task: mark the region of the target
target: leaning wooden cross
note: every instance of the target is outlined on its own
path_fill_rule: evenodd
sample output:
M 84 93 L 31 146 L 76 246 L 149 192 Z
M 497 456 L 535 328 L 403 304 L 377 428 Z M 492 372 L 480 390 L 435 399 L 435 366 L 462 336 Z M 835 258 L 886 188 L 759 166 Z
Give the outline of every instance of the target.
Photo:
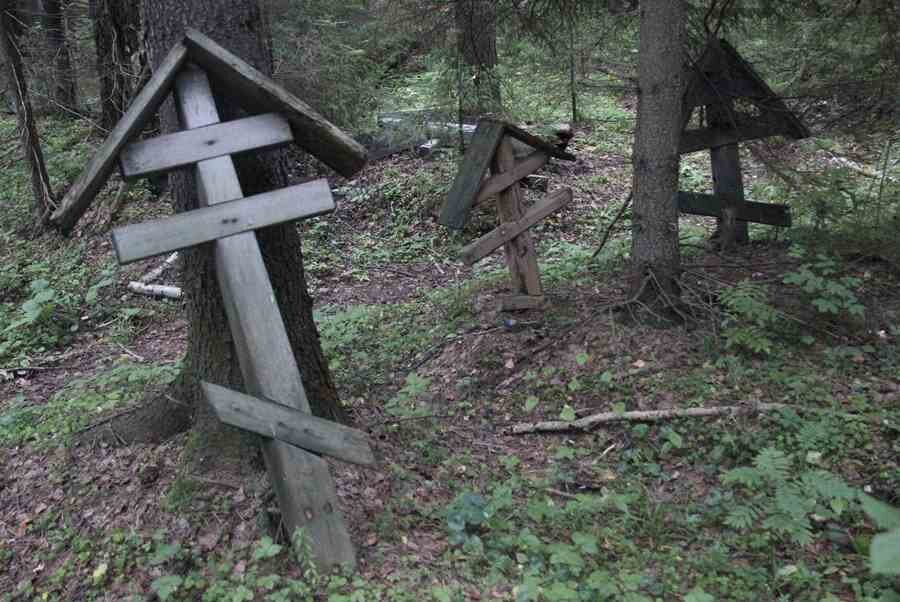
M 501 311 L 537 308 L 543 304 L 543 294 L 534 246 L 529 229 L 572 200 L 571 189 L 559 190 L 540 200 L 526 212 L 522 206 L 522 195 L 519 182 L 545 165 L 553 157 L 574 161 L 574 156 L 519 128 L 507 123 L 485 119 L 480 121 L 443 208 L 439 221 L 445 226 L 460 229 L 465 226 L 471 208 L 496 196 L 500 225 L 494 230 L 465 247 L 460 254 L 467 265 L 471 265 L 503 246 L 511 278 L 513 294 L 500 300 Z M 534 148 L 534 152 L 517 163 L 515 157 L 511 137 Z M 492 175 L 485 180 L 489 168 Z
M 237 57 L 196 31 L 188 31 L 183 41 L 175 46 L 67 195 L 54 219 L 63 227 L 71 228 L 118 163 L 125 178 L 134 178 L 184 167 L 193 169 L 202 208 L 157 221 L 118 228 L 113 234 L 114 246 L 121 264 L 206 243 L 214 243 L 217 276 L 247 391 L 247 395 L 208 383 L 201 384 L 206 398 L 223 422 L 262 435 L 265 461 L 289 534 L 302 527 L 319 565 L 355 564 L 355 553 L 339 509 L 334 483 L 322 454 L 368 466 L 376 461 L 364 433 L 313 416 L 254 231 L 272 225 L 319 215 L 334 210 L 334 200 L 324 179 L 245 198 L 230 154 L 295 143 L 348 177 L 363 167 L 365 151 L 317 113 Z M 145 141 L 131 142 L 173 88 L 183 131 Z M 264 113 L 220 124 L 208 76 L 248 111 Z
M 677 199 L 681 212 L 721 218 L 721 237 L 723 246 L 749 241 L 747 223 L 758 223 L 779 226 L 791 226 L 791 216 L 787 206 L 745 201 L 738 146 L 739 142 L 779 135 L 800 139 L 810 136 L 810 131 L 771 89 L 747 61 L 726 41 L 713 39 L 708 44 L 700 60 L 696 63 L 684 97 L 683 122 L 687 127 L 696 107 L 704 107 L 707 126 L 683 131 L 680 144 L 681 154 L 709 149 L 714 185 L 714 194 L 679 192 Z

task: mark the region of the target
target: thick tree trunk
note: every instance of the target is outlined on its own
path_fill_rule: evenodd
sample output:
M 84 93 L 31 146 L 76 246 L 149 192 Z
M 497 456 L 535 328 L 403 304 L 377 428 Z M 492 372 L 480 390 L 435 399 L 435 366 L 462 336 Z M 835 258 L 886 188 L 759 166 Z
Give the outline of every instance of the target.
M 195 406 L 195 428 L 205 435 L 214 434 L 214 441 L 227 441 L 226 432 L 203 402 L 198 386 L 199 379 L 240 389 L 242 379 L 215 276 L 212 255 L 206 247 L 184 252 L 182 275 L 190 327 L 187 353 L 182 381 L 182 397 Z M 300 235 L 295 225 L 285 225 L 259 231 L 258 235 L 275 293 L 314 413 L 326 418 L 342 421 L 346 419 L 322 351 L 312 313 L 312 302 L 307 289 L 303 268 Z M 156 65 L 189 25 L 202 31 L 265 73 L 272 72 L 272 57 L 264 36 L 265 30 L 257 0 L 194 0 L 187 4 L 179 0 L 156 0 L 144 3 L 143 21 L 146 25 L 146 49 L 152 64 Z M 237 161 L 240 182 L 246 196 L 287 185 L 284 157 L 281 152 L 268 152 Z M 177 174 L 172 180 L 176 210 L 183 211 L 195 208 L 197 195 L 193 179 L 185 174 Z M 241 111 L 228 100 L 227 90 L 214 90 L 223 121 L 235 118 Z M 169 100 L 163 107 L 161 122 L 165 133 L 180 129 L 173 105 Z
M 107 129 L 112 129 L 125 111 L 132 96 L 135 81 L 139 75 L 134 67 L 134 56 L 140 52 L 140 3 L 117 0 L 91 0 L 90 10 L 93 23 L 94 37 L 97 56 L 96 66 L 100 85 L 101 113 L 101 126 Z
M 22 151 L 30 165 L 32 186 L 34 195 L 34 233 L 43 229 L 54 206 L 53 198 L 34 117 L 19 47 L 13 33 L 17 28 L 15 16 L 11 12 L 14 7 L 13 0 L 0 0 L 0 44 L 3 50 L 8 80 L 12 89 L 16 105 L 16 111 L 21 138 Z
M 680 260 L 677 205 L 675 201 L 678 186 L 679 166 L 679 141 L 681 126 L 681 107 L 686 78 L 683 61 L 686 26 L 685 6 L 683 0 L 646 0 L 640 3 L 639 94 L 637 121 L 633 154 L 634 176 L 632 256 L 633 262 L 633 293 L 639 292 L 646 278 L 652 274 L 665 294 L 676 294 Z M 655 287 L 643 287 L 644 294 L 655 291 Z
M 72 62 L 66 35 L 67 28 L 63 2 L 59 0 L 44 0 L 44 12 L 42 16 L 44 23 L 47 46 L 54 65 L 54 75 L 51 84 L 51 97 L 58 109 L 77 109 L 77 94 L 75 70 Z
M 471 87 L 466 90 L 468 98 L 461 98 L 464 112 L 477 115 L 501 111 L 501 95 L 500 84 L 496 71 L 498 62 L 497 45 L 497 8 L 495 0 L 456 0 L 455 13 L 458 52 L 464 69 L 463 80 L 471 82 Z

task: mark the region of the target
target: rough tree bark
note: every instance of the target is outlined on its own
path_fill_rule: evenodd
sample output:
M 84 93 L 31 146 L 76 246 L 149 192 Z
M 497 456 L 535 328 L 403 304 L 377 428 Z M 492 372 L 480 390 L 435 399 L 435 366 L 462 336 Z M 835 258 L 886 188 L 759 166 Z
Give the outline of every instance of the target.
M 90 8 L 96 49 L 96 65 L 100 86 L 101 112 L 101 126 L 107 129 L 112 129 L 125 111 L 133 93 L 134 83 L 137 76 L 135 72 L 133 57 L 140 52 L 140 3 L 117 0 L 91 0 Z
M 45 37 L 49 53 L 52 58 L 54 67 L 54 76 L 50 86 L 51 97 L 58 109 L 77 110 L 77 93 L 76 78 L 67 40 L 66 30 L 65 3 L 60 0 L 44 0 L 42 18 L 45 30 Z
M 15 16 L 12 12 L 16 3 L 12 0 L 0 0 L 0 44 L 3 52 L 8 81 L 11 87 L 16 106 L 16 111 L 21 140 L 22 151 L 30 165 L 31 179 L 34 196 L 34 220 L 33 230 L 35 234 L 43 230 L 50 213 L 55 207 L 54 202 L 29 95 L 22 59 L 14 33 L 18 28 Z
M 198 385 L 199 379 L 241 389 L 241 374 L 214 273 L 214 261 L 208 247 L 184 252 L 182 276 L 190 327 L 184 371 L 179 383 L 179 396 L 193 408 L 194 427 L 207 449 L 211 446 L 221 450 L 242 448 L 232 430 L 222 427 L 203 400 Z M 340 421 L 347 420 L 322 351 L 312 314 L 312 302 L 307 289 L 303 268 L 300 235 L 295 225 L 285 225 L 260 231 L 258 235 L 277 299 L 314 413 L 319 416 Z M 194 0 L 188 4 L 181 0 L 157 0 L 144 3 L 142 17 L 146 26 L 145 45 L 151 64 L 157 65 L 175 42 L 180 39 L 187 25 L 205 33 L 265 73 L 272 72 L 272 56 L 265 36 L 266 32 L 257 0 Z M 248 157 L 236 162 L 245 196 L 287 185 L 284 157 L 279 151 Z M 195 209 L 197 196 L 193 178 L 186 174 L 176 174 L 172 178 L 176 211 Z M 223 121 L 235 118 L 241 111 L 228 100 L 227 90 L 214 90 Z M 162 129 L 167 133 L 180 129 L 172 101 L 167 101 L 162 110 Z M 163 430 L 172 427 L 167 416 L 158 416 Z
M 498 111 L 502 108 L 500 83 L 495 70 L 498 63 L 497 46 L 497 4 L 495 0 L 455 0 L 455 15 L 458 51 L 465 71 L 463 80 L 472 82 L 471 97 L 461 99 L 464 112 L 479 115 Z
M 634 175 L 632 256 L 633 264 L 632 292 L 636 294 L 677 294 L 677 283 L 680 261 L 678 230 L 678 212 L 675 196 L 677 192 L 679 171 L 679 142 L 681 127 L 681 107 L 686 78 L 683 61 L 686 32 L 686 10 L 683 0 L 645 0 L 640 3 L 639 90 L 637 121 L 633 154 Z M 651 286 L 642 286 L 652 273 L 661 291 Z

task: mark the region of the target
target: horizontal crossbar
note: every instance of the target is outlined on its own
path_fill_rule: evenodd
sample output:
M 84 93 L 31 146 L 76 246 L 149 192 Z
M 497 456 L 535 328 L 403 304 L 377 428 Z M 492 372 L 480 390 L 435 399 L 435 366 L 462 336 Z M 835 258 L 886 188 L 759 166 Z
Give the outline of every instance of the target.
M 570 202 L 573 197 L 571 189 L 566 188 L 555 192 L 541 199 L 533 206 L 517 221 L 503 223 L 497 228 L 463 248 L 460 254 L 463 260 L 468 266 L 473 264 L 516 237 Z
M 792 223 L 790 209 L 786 206 L 766 203 L 750 202 L 745 202 L 736 205 L 737 211 L 737 219 L 741 221 L 784 227 L 790 227 Z M 722 209 L 725 204 L 721 198 L 715 195 L 689 192 L 678 192 L 678 199 L 679 210 L 683 213 L 715 217 L 722 217 Z
M 124 264 L 186 248 L 241 233 L 295 220 L 317 216 L 334 210 L 335 204 L 326 179 L 319 180 L 186 212 L 155 221 L 121 227 L 114 230 L 112 234 L 113 243 L 119 262 Z
M 176 169 L 217 157 L 254 150 L 261 150 L 280 146 L 293 141 L 293 135 L 287 118 L 275 113 L 270 113 L 178 132 L 130 144 L 123 149 L 120 155 L 120 166 L 124 178 L 131 179 Z
M 514 166 L 512 170 L 497 174 L 483 181 L 476 197 L 475 204 L 477 205 L 508 188 L 517 182 L 537 171 L 549 161 L 549 154 L 540 150 L 532 153 Z
M 204 382 L 200 384 L 206 399 L 222 422 L 279 441 L 355 464 L 370 466 L 376 463 L 368 438 L 363 432 L 340 424 L 313 416 L 297 409 L 267 400 L 251 396 L 223 387 Z

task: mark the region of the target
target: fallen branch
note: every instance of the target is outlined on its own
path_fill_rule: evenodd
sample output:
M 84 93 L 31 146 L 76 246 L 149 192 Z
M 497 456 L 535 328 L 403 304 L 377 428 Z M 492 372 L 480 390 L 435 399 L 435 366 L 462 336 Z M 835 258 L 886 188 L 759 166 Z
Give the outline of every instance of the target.
M 677 418 L 709 417 L 746 414 L 775 411 L 789 407 L 784 404 L 756 404 L 743 406 L 717 406 L 705 408 L 693 408 L 666 410 L 634 411 L 628 412 L 603 412 L 572 421 L 549 421 L 533 423 L 525 423 L 514 425 L 506 429 L 506 434 L 517 435 L 540 432 L 560 432 L 574 430 L 588 430 L 597 425 L 618 422 L 655 422 Z
M 131 281 L 128 285 L 128 290 L 134 293 L 148 296 L 175 299 L 180 299 L 182 296 L 182 289 L 178 287 L 162 285 L 151 285 L 135 281 Z
M 178 252 L 174 252 L 166 258 L 164 262 L 157 267 L 145 274 L 139 281 L 142 284 L 149 284 L 158 278 L 171 266 L 172 266 L 179 256 Z
M 591 256 L 591 260 L 595 259 L 603 249 L 611 236 L 613 229 L 625 213 L 632 201 L 633 197 L 633 189 L 629 194 L 616 215 L 610 223 L 605 232 L 602 240 L 599 246 Z

